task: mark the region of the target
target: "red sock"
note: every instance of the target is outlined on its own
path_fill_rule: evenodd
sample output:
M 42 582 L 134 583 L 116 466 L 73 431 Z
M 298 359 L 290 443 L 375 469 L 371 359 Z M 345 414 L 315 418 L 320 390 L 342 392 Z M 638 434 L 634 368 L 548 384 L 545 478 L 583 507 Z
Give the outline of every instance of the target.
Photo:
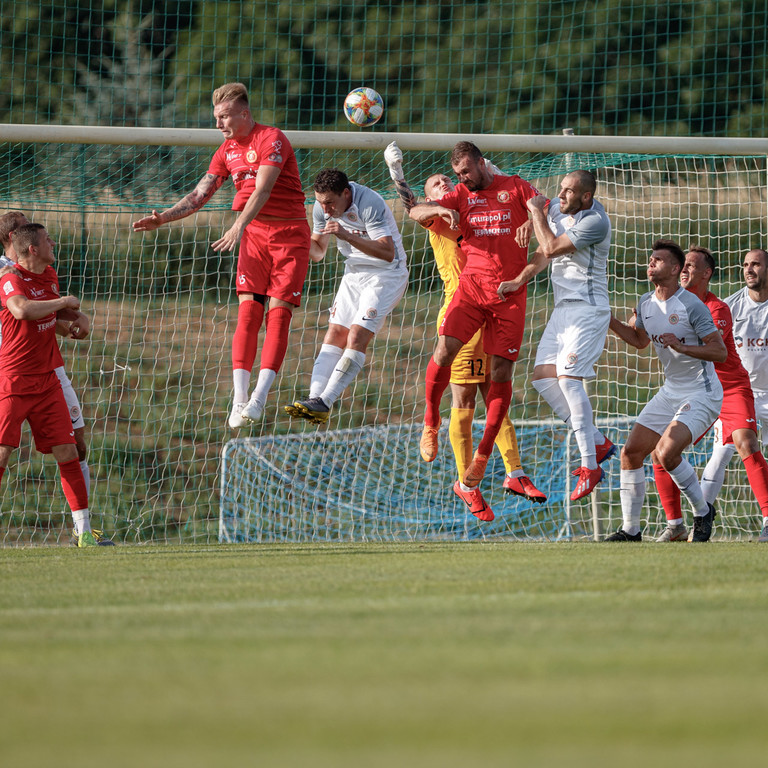
M 88 495 L 84 478 L 78 458 L 68 462 L 59 463 L 59 467 L 62 487 L 68 503 L 72 511 L 88 509 Z
M 426 408 L 424 421 L 427 426 L 436 427 L 440 426 L 440 401 L 445 390 L 448 386 L 450 380 L 451 370 L 451 366 L 439 366 L 434 362 L 434 358 L 430 358 L 427 369 L 425 378 L 426 388 Z
M 261 359 L 260 368 L 279 371 L 285 356 L 293 310 L 281 306 L 268 309 L 266 321 L 266 334 Z
M 671 475 L 660 464 L 653 464 L 654 476 L 657 489 L 667 520 L 677 520 L 682 519 L 681 498 L 680 490 Z
M 500 382 L 491 381 L 486 399 L 487 416 L 484 433 L 477 448 L 477 452 L 484 456 L 489 456 L 493 450 L 493 446 L 504 419 L 508 411 L 512 395 L 512 381 Z
M 743 460 L 749 483 L 758 502 L 762 513 L 764 517 L 768 516 L 768 464 L 760 451 L 757 451 Z
M 5 467 L 0 467 L 0 480 L 1 482 L 6 469 Z
M 258 336 L 264 314 L 264 304 L 254 300 L 248 300 L 240 303 L 238 310 L 238 319 L 232 343 L 232 369 L 243 369 L 248 371 L 252 370 L 258 349 Z

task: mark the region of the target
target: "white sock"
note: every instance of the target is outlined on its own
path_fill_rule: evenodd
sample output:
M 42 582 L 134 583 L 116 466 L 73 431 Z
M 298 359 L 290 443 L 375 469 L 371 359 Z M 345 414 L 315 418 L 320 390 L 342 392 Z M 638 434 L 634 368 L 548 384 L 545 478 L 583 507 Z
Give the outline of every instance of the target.
M 76 536 L 91 530 L 90 523 L 89 508 L 84 508 L 86 509 L 72 511 L 72 515 Z
M 547 378 L 532 381 L 534 388 L 538 391 L 540 395 L 549 405 L 557 416 L 563 420 L 566 424 L 570 425 L 571 416 L 571 412 L 569 404 L 560 386 L 558 378 Z M 603 445 L 607 438 L 594 425 L 592 428 L 593 440 L 595 445 Z
M 525 473 L 523 469 L 518 469 L 520 470 L 515 470 L 511 472 L 507 473 L 507 477 L 509 477 L 513 479 L 525 476 Z
M 621 469 L 620 474 L 620 496 L 622 511 L 623 523 L 622 527 L 625 532 L 631 535 L 635 535 L 641 531 L 640 521 L 645 492 L 645 474 L 642 467 L 637 469 Z
M 331 407 L 347 387 L 354 379 L 363 367 L 366 357 L 365 353 L 354 350 L 348 349 L 344 352 L 329 379 L 328 383 L 320 396 L 327 406 Z
M 558 380 L 559 386 L 568 404 L 571 416 L 571 421 L 570 425 L 580 451 L 582 465 L 590 469 L 597 469 L 593 417 L 593 410 L 581 380 L 565 377 Z
M 233 378 L 234 392 L 233 399 L 234 403 L 244 403 L 248 401 L 248 396 L 251 372 L 244 369 L 233 369 Z
M 688 461 L 683 458 L 678 466 L 672 470 L 667 470 L 669 474 L 673 479 L 680 489 L 682 494 L 687 498 L 693 508 L 695 516 L 702 516 L 706 515 L 709 509 L 708 505 L 704 497 L 695 471 Z
M 556 415 L 566 423 L 569 423 L 571 415 L 570 409 L 567 401 L 559 385 L 557 378 L 547 378 L 532 381 L 534 388 L 538 391 L 540 395 L 550 406 Z
M 314 363 L 311 379 L 309 398 L 318 398 L 324 390 L 338 362 L 342 356 L 344 349 L 330 344 L 323 344 Z
M 269 391 L 276 377 L 276 371 L 264 368 L 260 370 L 256 386 L 251 395 L 250 400 L 258 403 L 262 410 L 264 409 Z
M 474 490 L 468 486 L 467 486 L 461 481 L 459 481 L 460 489 L 465 492 L 470 492 L 468 491 Z
M 702 474 L 701 481 L 701 489 L 705 500 L 709 503 L 713 504 L 721 489 L 724 481 L 727 466 L 736 450 L 735 446 L 732 444 L 723 445 L 715 444 L 712 454 Z
M 91 492 L 91 483 L 90 470 L 87 461 L 83 460 L 84 461 L 80 461 L 80 465 L 83 475 L 85 483 L 87 494 L 90 499 Z

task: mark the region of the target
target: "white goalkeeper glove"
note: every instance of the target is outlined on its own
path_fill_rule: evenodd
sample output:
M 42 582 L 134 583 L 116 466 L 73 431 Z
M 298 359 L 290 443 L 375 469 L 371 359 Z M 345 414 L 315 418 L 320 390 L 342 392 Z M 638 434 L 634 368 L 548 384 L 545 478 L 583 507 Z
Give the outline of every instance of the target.
M 498 167 L 489 160 L 487 158 L 483 158 L 487 169 L 494 175 L 498 175 L 502 176 L 505 175 Z
M 402 150 L 398 147 L 396 142 L 394 141 L 388 145 L 384 151 L 384 158 L 390 173 L 392 180 L 396 182 L 400 181 L 404 181 L 404 176 L 402 167 L 403 157 Z

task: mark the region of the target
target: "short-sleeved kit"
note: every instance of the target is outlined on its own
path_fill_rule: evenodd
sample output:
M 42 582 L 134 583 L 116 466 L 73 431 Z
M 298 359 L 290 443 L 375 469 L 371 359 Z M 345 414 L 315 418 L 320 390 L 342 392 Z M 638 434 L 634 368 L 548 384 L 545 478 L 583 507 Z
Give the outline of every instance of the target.
M 286 136 L 277 128 L 256 124 L 246 139 L 239 141 L 232 139 L 225 141 L 214 154 L 208 172 L 224 178 L 231 175 L 237 191 L 233 203 L 233 210 L 242 211 L 254 189 L 259 167 L 263 165 L 280 168 L 280 173 L 266 202 L 255 219 L 246 227 L 241 241 L 236 276 L 236 293 L 251 293 L 271 296 L 299 306 L 309 260 L 310 234 L 304 206 L 305 199 L 301 186 L 295 154 Z
M 42 274 L 32 273 L 16 265 L 19 274 L 9 274 L 0 279 L 0 319 L 3 331 L 3 339 L 0 348 L 0 443 L 18 448 L 22 422 L 28 421 L 38 450 L 46 454 L 56 445 L 75 444 L 74 431 L 60 383 L 55 371 L 62 361 L 55 337 L 56 313 L 36 320 L 17 320 L 7 308 L 7 300 L 14 296 L 23 296 L 36 302 L 59 298 L 58 279 L 54 270 L 48 266 Z
M 396 255 L 391 263 L 362 252 L 344 240 L 337 239 L 338 250 L 345 258 L 345 270 L 330 311 L 330 322 L 348 328 L 354 324 L 376 333 L 381 329 L 387 317 L 398 304 L 406 289 L 408 278 L 407 260 L 400 233 L 393 215 L 383 198 L 376 192 L 362 185 L 351 182 L 352 199 L 350 207 L 336 220 L 346 230 L 366 239 L 377 240 L 387 236 L 392 238 Z M 316 203 L 313 209 L 313 233 L 321 234 L 331 217 L 324 213 L 321 206 Z
M 659 300 L 653 291 L 642 296 L 637 308 L 636 327 L 644 330 L 649 337 L 663 368 L 665 379 L 663 386 L 643 409 L 637 418 L 637 423 L 661 435 L 673 420 L 688 426 L 694 441 L 703 436 L 719 415 L 723 398 L 723 391 L 712 362 L 699 360 L 664 347 L 661 340 L 664 333 L 673 333 L 685 345 L 702 344 L 702 339 L 717 330 L 707 306 L 686 289 L 680 288 L 667 300 Z
M 595 378 L 594 366 L 603 351 L 610 318 L 610 311 L 607 282 L 607 265 L 611 239 L 611 227 L 609 219 L 601 203 L 594 199 L 590 208 L 573 214 L 563 214 L 560 210 L 560 199 L 553 199 L 549 207 L 548 224 L 555 237 L 566 235 L 576 249 L 574 253 L 553 258 L 551 269 L 551 281 L 554 291 L 554 308 L 538 346 L 535 365 L 555 365 L 557 375 L 581 378 Z
M 462 249 L 467 259 L 458 287 L 448 308 L 440 330 L 441 334 L 456 338 L 466 344 L 485 323 L 484 348 L 487 353 L 515 361 L 518 357 L 523 338 L 526 298 L 526 286 L 501 300 L 497 294 L 499 282 L 515 278 L 527 263 L 527 250 L 515 242 L 516 231 L 528 218 L 527 200 L 539 194 L 536 189 L 518 176 L 494 176 L 490 185 L 482 190 L 471 191 L 462 183 L 438 201 L 440 205 L 458 212 L 462 237 Z

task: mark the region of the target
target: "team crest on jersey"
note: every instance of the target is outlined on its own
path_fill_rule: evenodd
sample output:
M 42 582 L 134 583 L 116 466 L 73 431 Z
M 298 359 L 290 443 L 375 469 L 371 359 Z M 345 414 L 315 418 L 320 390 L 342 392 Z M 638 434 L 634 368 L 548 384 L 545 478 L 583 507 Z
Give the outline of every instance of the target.
M 58 286 L 54 285 L 56 284 L 51 284 L 51 290 L 55 295 L 59 295 L 59 291 Z
M 282 163 L 282 156 L 278 153 L 273 152 L 268 157 L 269 162 Z
M 347 215 L 347 219 L 351 222 L 355 222 L 359 220 L 358 219 L 357 215 L 353 212 L 349 212 Z
M 567 356 L 567 362 L 570 364 L 575 364 L 578 360 L 578 355 L 575 353 L 569 353 Z
M 679 322 L 680 318 L 677 314 L 671 314 L 668 319 L 669 324 L 671 325 L 675 325 Z
M 74 423 L 79 419 L 80 415 L 80 409 L 76 406 L 71 406 L 70 411 L 71 421 Z
M 497 200 L 502 203 L 508 202 L 510 198 L 510 194 L 508 190 L 502 190 L 497 193 Z
M 679 408 L 679 412 L 685 412 L 689 411 L 691 407 L 689 403 L 686 403 Z
M 376 309 L 374 308 L 369 308 L 366 313 L 365 318 L 371 320 L 376 318 L 378 313 Z
M 575 223 L 575 219 L 572 215 L 568 215 L 564 221 L 564 225 L 569 228 L 573 226 Z
M 6 295 L 10 294 L 13 290 L 13 286 L 10 281 L 6 281 L 3 286 L 3 290 Z
M 257 154 L 255 150 L 251 149 L 246 153 L 246 158 L 247 162 L 251 163 L 255 163 L 257 160 Z

